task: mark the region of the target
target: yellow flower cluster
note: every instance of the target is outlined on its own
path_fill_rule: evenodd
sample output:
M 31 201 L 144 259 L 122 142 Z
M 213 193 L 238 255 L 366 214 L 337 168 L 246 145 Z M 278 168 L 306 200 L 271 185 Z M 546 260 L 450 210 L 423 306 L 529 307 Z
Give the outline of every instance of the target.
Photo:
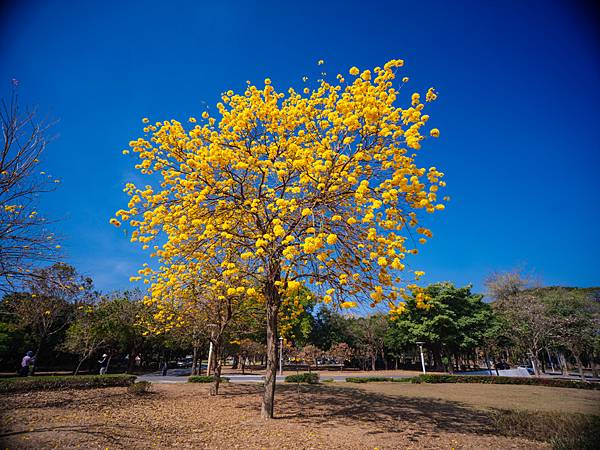
M 241 95 L 227 90 L 217 105 L 218 116 L 201 113 L 202 120 L 189 120 L 187 125 L 173 119 L 152 124 L 144 118 L 146 135 L 130 143 L 130 149 L 139 160 L 135 167 L 151 181 L 143 187 L 128 183 L 123 190 L 131 197 L 126 209 L 118 211 L 111 224 L 129 223 L 132 229 L 131 241 L 141 243 L 162 266 L 155 272 L 144 269 L 140 275 L 151 285 L 151 298 L 171 302 L 178 290 L 188 289 L 192 279 L 215 297 L 285 295 L 295 279 L 313 286 L 335 288 L 323 298 L 347 308 L 355 304 L 345 298 L 370 296 L 374 305 L 384 300 L 393 313 L 402 311 L 402 301 L 417 290 L 403 287 L 417 277 L 401 278 L 406 256 L 417 253 L 411 229 L 421 236 L 417 242 L 424 243 L 432 232 L 420 226 L 419 212 L 432 213 L 445 207 L 438 199 L 438 190 L 445 185 L 439 169 L 418 167 L 415 156 L 424 138 L 421 131 L 429 119 L 419 93 L 413 94 L 406 108 L 399 105 L 400 92 L 393 84 L 403 60 L 394 60 L 372 70 L 349 69 L 352 80 L 337 76 L 338 84 L 323 80 L 306 94 L 291 89 L 278 93 L 267 78 L 261 88 L 250 84 Z M 431 88 L 424 98 L 433 102 L 437 95 Z M 277 293 L 271 295 L 268 286 L 275 286 Z M 437 129 L 430 130 L 432 136 L 440 135 Z

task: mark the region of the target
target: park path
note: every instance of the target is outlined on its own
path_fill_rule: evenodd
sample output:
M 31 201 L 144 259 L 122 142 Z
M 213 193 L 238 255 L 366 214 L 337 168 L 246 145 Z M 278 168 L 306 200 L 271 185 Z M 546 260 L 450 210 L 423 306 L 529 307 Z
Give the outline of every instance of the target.
M 160 372 L 155 372 L 142 375 L 137 378 L 139 381 L 143 380 L 155 383 L 162 383 L 169 384 L 186 382 L 191 373 L 191 369 L 170 369 L 166 376 L 162 376 Z M 229 378 L 229 382 L 238 383 L 257 382 L 261 383 L 265 380 L 262 375 L 252 375 L 230 374 L 226 374 L 225 377 Z M 320 374 L 320 381 L 331 380 L 337 382 L 345 382 L 347 377 L 366 378 L 379 375 L 370 374 L 370 375 L 359 374 L 353 375 L 336 375 Z M 393 375 L 388 378 L 409 378 L 411 375 Z M 276 382 L 283 382 L 286 375 L 276 377 Z

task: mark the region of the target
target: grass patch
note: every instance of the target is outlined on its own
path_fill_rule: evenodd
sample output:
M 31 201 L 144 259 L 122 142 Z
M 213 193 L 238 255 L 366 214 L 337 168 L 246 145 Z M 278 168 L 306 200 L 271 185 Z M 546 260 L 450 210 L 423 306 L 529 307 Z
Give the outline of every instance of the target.
M 319 373 L 302 373 L 298 374 L 289 375 L 285 377 L 285 382 L 294 383 L 298 383 L 319 384 Z
M 129 386 L 135 382 L 136 375 L 110 374 L 112 375 L 94 375 L 62 376 L 47 376 L 17 377 L 0 379 L 0 392 L 21 392 L 47 390 L 66 389 L 89 389 L 105 387 Z
M 492 419 L 495 427 L 502 435 L 512 437 L 521 437 L 550 443 L 555 450 L 590 450 L 598 448 L 597 445 L 600 440 L 600 417 L 594 415 L 576 414 L 568 414 L 557 412 L 525 411 L 509 410 L 497 410 L 492 413 Z
M 594 383 L 570 380 L 556 379 L 552 378 L 518 377 L 489 376 L 475 375 L 454 375 L 432 374 L 418 375 L 418 381 L 414 382 L 431 383 L 469 383 L 500 384 L 529 385 L 565 388 L 588 389 L 600 389 L 600 383 Z
M 215 381 L 215 377 L 213 376 L 192 376 L 188 377 L 188 382 L 193 383 L 211 383 Z M 220 377 L 220 382 L 229 382 L 230 378 L 226 377 Z

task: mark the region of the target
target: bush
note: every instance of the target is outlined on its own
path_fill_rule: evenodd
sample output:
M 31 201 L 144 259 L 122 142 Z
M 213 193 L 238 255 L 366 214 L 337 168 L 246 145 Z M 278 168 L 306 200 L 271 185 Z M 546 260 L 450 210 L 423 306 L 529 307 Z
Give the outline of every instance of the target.
M 137 395 L 143 395 L 149 392 L 151 387 L 151 383 L 148 381 L 141 380 L 143 381 L 136 382 L 128 386 L 127 389 L 128 392 Z
M 47 376 L 17 377 L 0 379 L 0 392 L 19 392 L 62 389 L 91 389 L 105 387 L 129 386 L 134 383 L 136 375 L 82 375 L 74 376 Z
M 348 377 L 345 382 L 356 383 L 381 382 L 392 381 L 394 380 L 392 378 L 384 377 L 360 377 L 362 378 L 354 377 Z
M 418 377 L 419 381 L 425 383 L 473 383 L 496 384 L 531 385 L 540 386 L 557 387 L 564 388 L 589 389 L 600 389 L 600 384 L 570 380 L 547 378 L 508 377 L 498 376 L 461 375 L 425 374 Z
M 295 383 L 299 383 L 318 384 L 319 382 L 319 373 L 302 373 L 300 374 L 289 375 L 285 377 L 285 382 Z
M 215 381 L 215 380 L 214 376 L 192 376 L 188 377 L 188 382 L 193 383 L 211 383 Z M 230 379 L 226 377 L 220 377 L 220 382 L 229 382 Z
M 411 377 L 407 377 L 403 378 L 394 378 L 390 381 L 394 382 L 398 382 L 403 383 L 401 382 L 410 383 L 414 382 L 415 378 Z

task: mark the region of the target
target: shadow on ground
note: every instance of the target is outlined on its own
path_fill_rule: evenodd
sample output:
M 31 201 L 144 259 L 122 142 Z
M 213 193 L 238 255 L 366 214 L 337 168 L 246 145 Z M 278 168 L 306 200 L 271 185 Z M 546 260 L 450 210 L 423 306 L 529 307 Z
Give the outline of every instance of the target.
M 278 385 L 276 396 L 276 418 L 281 419 L 291 419 L 308 424 L 339 424 L 346 423 L 361 424 L 371 429 L 373 433 L 390 432 L 400 432 L 408 428 L 419 434 L 418 430 L 422 429 L 423 433 L 436 431 L 484 434 L 496 434 L 495 428 L 488 412 L 474 409 L 461 403 L 440 400 L 386 395 L 363 391 L 359 389 L 317 385 Z M 262 395 L 262 388 L 258 386 L 240 385 L 228 387 L 223 397 L 242 395 Z M 256 408 L 249 404 L 239 407 L 244 408 Z

